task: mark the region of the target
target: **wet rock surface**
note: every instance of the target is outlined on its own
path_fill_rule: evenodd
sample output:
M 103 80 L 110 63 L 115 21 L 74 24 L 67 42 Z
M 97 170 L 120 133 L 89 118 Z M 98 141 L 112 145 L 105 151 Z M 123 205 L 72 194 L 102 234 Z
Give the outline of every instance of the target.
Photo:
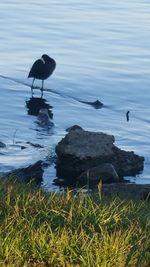
M 77 176 L 77 181 L 81 184 L 86 184 L 88 180 L 89 185 L 90 184 L 98 184 L 100 180 L 106 183 L 119 182 L 119 177 L 113 165 L 109 163 L 104 163 L 95 167 L 91 168 L 88 170 L 82 173 L 81 174 L 78 178 Z
M 32 181 L 33 182 L 38 185 L 39 184 L 42 182 L 43 170 L 42 165 L 42 161 L 37 161 L 37 162 L 33 164 L 28 166 L 29 167 L 21 168 L 17 169 L 3 174 L 1 174 L 0 178 L 5 179 L 11 179 L 15 180 L 19 182 L 23 182 L 28 183 Z
M 115 146 L 114 143 L 115 139 L 113 135 L 109 135 L 105 133 L 99 132 L 91 132 L 83 130 L 81 127 L 73 126 L 62 140 L 58 144 L 56 147 L 56 153 L 58 157 L 56 163 L 57 176 L 61 179 L 77 180 L 77 178 L 82 181 L 81 176 L 85 178 L 87 176 L 86 172 L 88 171 L 92 173 L 96 172 L 99 168 L 99 166 L 105 163 L 107 165 L 103 165 L 103 182 L 111 182 L 112 177 L 116 182 L 116 178 L 114 179 L 113 175 L 110 175 L 110 171 L 108 171 L 107 164 L 111 164 L 115 173 L 119 178 L 121 182 L 124 176 L 132 176 L 137 174 L 143 170 L 144 158 L 135 154 L 134 152 L 130 152 L 122 150 Z M 101 180 L 93 176 L 89 178 L 95 182 Z M 94 167 L 96 169 L 90 169 Z
M 144 157 L 136 155 L 133 151 L 126 151 L 122 150 L 115 146 L 114 145 L 113 152 L 114 150 L 114 154 L 111 160 L 111 162 L 115 168 L 117 172 L 120 177 L 127 176 L 135 176 L 135 175 L 140 173 L 143 169 L 144 165 Z
M 111 184 L 106 184 L 102 185 L 101 192 L 102 195 L 107 196 L 112 196 L 114 195 L 128 198 L 136 198 L 140 199 L 145 200 L 145 199 L 150 200 L 150 184 L 144 184 L 146 185 L 141 184 L 137 184 L 123 183 L 115 183 Z

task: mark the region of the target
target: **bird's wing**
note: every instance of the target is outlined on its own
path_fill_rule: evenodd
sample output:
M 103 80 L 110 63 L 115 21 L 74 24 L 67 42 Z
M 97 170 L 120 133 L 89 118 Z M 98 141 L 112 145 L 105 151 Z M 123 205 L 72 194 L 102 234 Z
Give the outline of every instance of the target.
M 44 63 L 40 60 L 42 59 L 37 59 L 39 60 L 36 60 L 31 68 L 30 72 L 29 73 L 28 78 L 32 77 L 35 78 L 40 78 L 40 76 L 43 71 L 43 67 Z

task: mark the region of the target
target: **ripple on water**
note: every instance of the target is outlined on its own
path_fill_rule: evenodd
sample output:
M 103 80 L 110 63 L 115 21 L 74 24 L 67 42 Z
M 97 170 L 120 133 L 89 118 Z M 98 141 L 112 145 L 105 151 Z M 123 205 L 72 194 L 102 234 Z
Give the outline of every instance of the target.
M 149 17 L 150 6 L 148 1 L 127 0 L 123 2 L 115 0 L 95 1 L 54 0 L 50 1 L 46 0 L 41 4 L 41 0 L 33 0 L 22 3 L 18 0 L 11 1 L 7 0 L 0 0 L 0 30 L 1 34 L 0 67 L 0 88 L 1 92 L 0 99 L 0 141 L 6 143 L 7 149 L 0 156 L 1 169 L 7 170 L 34 161 L 40 157 L 46 157 L 50 150 L 54 152 L 55 145 L 65 134 L 65 129 L 74 124 L 78 124 L 86 129 L 94 131 L 103 131 L 115 135 L 116 144 L 123 149 L 132 150 L 145 157 L 145 171 L 136 178 L 130 180 L 140 183 L 150 182 L 149 173 L 149 149 L 150 141 L 149 137 L 150 119 L 149 101 L 150 95 L 150 82 L 149 75 L 150 63 L 149 59 L 150 53 Z M 27 104 L 31 99 L 30 85 L 32 81 L 26 78 L 34 60 L 40 57 L 44 52 L 56 59 L 57 65 L 56 70 L 50 79 L 45 82 L 46 91 L 44 93 L 44 98 L 52 111 L 55 126 L 51 129 L 43 129 L 37 125 L 36 113 L 30 112 Z M 21 150 L 11 144 L 19 142 L 25 143 L 29 142 L 38 143 L 43 147 L 42 151 L 31 147 Z M 96 110 L 82 102 L 91 102 L 98 100 L 105 104 L 104 108 Z M 55 170 L 52 166 L 44 173 L 46 181 L 52 180 Z M 34 97 L 40 99 L 40 92 L 37 88 L 34 92 Z M 130 109 L 130 120 L 126 122 L 126 113 Z M 36 87 L 41 86 L 41 81 L 36 81 Z M 48 184 L 52 188 L 52 181 Z

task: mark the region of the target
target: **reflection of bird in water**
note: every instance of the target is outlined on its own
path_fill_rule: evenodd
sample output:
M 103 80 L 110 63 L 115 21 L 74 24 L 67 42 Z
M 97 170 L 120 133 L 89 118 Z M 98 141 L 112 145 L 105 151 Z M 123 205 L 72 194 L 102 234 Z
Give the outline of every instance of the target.
M 36 60 L 33 65 L 29 73 L 28 78 L 33 78 L 33 80 L 32 84 L 31 89 L 33 89 L 33 85 L 36 78 L 37 79 L 42 80 L 42 86 L 41 90 L 43 93 L 44 84 L 44 80 L 46 80 L 53 72 L 55 70 L 56 64 L 55 60 L 49 57 L 49 56 L 45 54 L 43 55 L 42 55 L 41 59 Z
M 39 112 L 40 109 L 44 108 L 45 110 L 45 107 L 48 111 L 48 113 L 51 120 L 53 117 L 52 107 L 53 108 L 49 103 L 47 103 L 46 99 L 37 97 L 31 97 L 30 99 L 26 100 L 26 103 L 27 111 L 29 115 L 38 116 Z
M 54 124 L 51 120 L 49 116 L 48 109 L 46 108 L 41 108 L 39 111 L 38 118 L 37 116 L 39 124 L 42 126 L 51 126 L 51 128 Z

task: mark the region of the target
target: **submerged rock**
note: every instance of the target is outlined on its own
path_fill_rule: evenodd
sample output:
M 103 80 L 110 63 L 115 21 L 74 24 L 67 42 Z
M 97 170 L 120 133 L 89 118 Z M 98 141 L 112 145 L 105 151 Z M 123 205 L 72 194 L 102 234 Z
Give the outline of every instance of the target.
M 29 167 L 21 168 L 2 174 L 1 177 L 2 178 L 15 180 L 19 182 L 23 182 L 28 183 L 32 181 L 37 184 L 40 184 L 42 181 L 43 172 L 42 165 L 42 161 L 37 161 L 36 163 L 28 166 Z
M 7 146 L 2 142 L 0 140 L 0 148 L 5 148 Z
M 58 157 L 56 163 L 57 175 L 59 178 L 68 179 L 72 180 L 77 178 L 81 180 L 81 173 L 85 173 L 83 175 L 85 178 L 87 170 L 88 170 L 94 167 L 91 172 L 97 176 L 97 171 L 100 171 L 99 166 L 104 163 L 107 165 L 103 165 L 102 171 L 103 175 L 103 182 L 110 182 L 112 177 L 109 170 L 109 176 L 108 173 L 108 166 L 112 165 L 115 173 L 119 176 L 119 180 L 122 181 L 123 176 L 129 176 L 138 174 L 143 168 L 144 158 L 137 155 L 132 152 L 123 151 L 115 146 L 114 143 L 115 139 L 113 135 L 109 135 L 105 133 L 99 132 L 94 132 L 86 131 L 81 128 L 76 126 L 77 127 L 71 127 L 69 133 L 60 141 L 56 147 L 56 153 Z M 92 176 L 91 180 L 99 182 L 100 178 Z
M 30 142 L 29 140 L 28 142 L 25 142 L 28 144 L 36 148 L 42 148 L 44 147 L 39 144 Z
M 104 105 L 101 101 L 97 100 L 93 102 L 83 101 L 79 101 L 82 103 L 87 104 L 92 106 L 96 109 L 99 109 L 103 107 Z
M 43 108 L 39 110 L 39 113 L 37 119 L 38 117 L 38 121 L 39 125 L 44 126 L 50 127 L 54 126 L 54 124 L 51 120 L 49 115 L 48 110 L 47 108 Z

